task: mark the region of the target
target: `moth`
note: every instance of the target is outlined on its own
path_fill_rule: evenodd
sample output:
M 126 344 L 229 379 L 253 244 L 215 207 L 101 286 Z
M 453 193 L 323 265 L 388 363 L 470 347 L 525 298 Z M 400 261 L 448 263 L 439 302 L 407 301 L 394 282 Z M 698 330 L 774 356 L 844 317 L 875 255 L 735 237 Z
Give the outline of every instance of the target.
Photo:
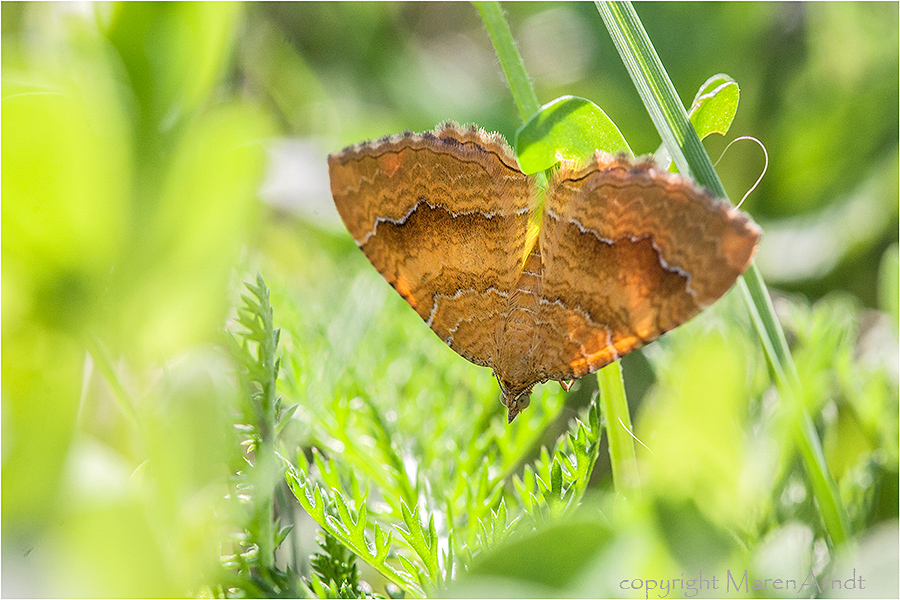
M 532 386 L 550 380 L 568 382 L 597 370 L 686 322 L 724 294 L 751 263 L 762 231 L 747 215 L 707 192 L 690 179 L 655 168 L 651 160 L 597 153 L 584 164 L 563 160 L 545 191 L 520 170 L 513 151 L 499 134 L 448 123 L 421 134 L 408 132 L 358 144 L 328 157 L 331 192 L 344 225 L 372 264 L 446 344 L 472 363 L 493 369 L 510 422 L 529 405 Z

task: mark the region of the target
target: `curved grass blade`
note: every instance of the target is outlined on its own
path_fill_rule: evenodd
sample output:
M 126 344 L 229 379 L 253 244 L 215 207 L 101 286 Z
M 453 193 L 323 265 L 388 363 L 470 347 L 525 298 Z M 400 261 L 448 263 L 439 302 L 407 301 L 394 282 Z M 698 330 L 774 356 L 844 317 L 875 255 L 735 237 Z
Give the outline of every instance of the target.
M 659 57 L 630 2 L 603 2 L 595 0 L 595 4 L 634 83 L 644 104 L 680 171 L 689 174 L 720 197 L 727 198 L 724 188 L 700 139 L 691 124 Z M 839 545 L 849 539 L 849 520 L 835 483 L 825 461 L 820 441 L 808 413 L 803 405 L 801 384 L 782 329 L 776 317 L 767 289 L 754 263 L 738 281 L 774 377 L 787 409 L 793 412 L 796 441 L 831 544 Z

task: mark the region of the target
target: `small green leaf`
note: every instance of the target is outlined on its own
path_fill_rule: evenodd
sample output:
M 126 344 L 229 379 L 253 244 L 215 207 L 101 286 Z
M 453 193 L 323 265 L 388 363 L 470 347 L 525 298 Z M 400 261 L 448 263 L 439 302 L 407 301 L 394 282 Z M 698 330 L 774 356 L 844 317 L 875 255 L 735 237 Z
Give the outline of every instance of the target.
M 406 572 L 401 574 L 406 582 L 423 586 L 427 586 L 427 577 L 414 563 L 402 554 L 398 554 L 397 558 Z
M 340 518 L 341 523 L 349 537 L 357 543 L 361 538 L 364 542 L 363 534 L 365 526 L 365 515 L 364 508 L 360 510 L 360 515 L 354 520 L 351 510 L 346 501 L 343 495 L 339 490 L 335 489 L 333 493 L 336 500 L 335 504 Z
M 401 506 L 403 519 L 409 531 L 398 528 L 402 536 L 423 562 L 432 581 L 440 580 L 440 574 L 437 543 L 437 537 L 433 514 L 429 520 L 427 534 L 423 528 L 418 513 L 418 505 L 414 506 L 411 514 L 404 502 Z
M 560 461 L 555 457 L 551 469 L 551 493 L 555 499 L 562 496 L 562 470 Z
M 357 520 L 354 527 L 354 534 L 360 539 L 365 540 L 364 535 L 365 529 L 367 522 L 367 508 L 364 503 L 360 505 L 358 512 Z
M 387 556 L 391 546 L 392 538 L 392 531 L 384 532 L 384 530 L 377 524 L 374 525 L 375 559 L 377 564 L 383 563 Z
M 692 103 L 689 113 L 689 117 L 701 140 L 713 133 L 725 135 L 728 131 L 735 116 L 738 106 L 740 94 L 739 86 L 730 76 L 723 74 L 718 74 L 709 78 L 700 88 Z
M 322 495 L 321 488 L 317 485 L 314 486 L 314 495 L 312 499 L 312 507 L 306 507 L 308 511 L 317 521 L 323 524 L 325 523 L 325 501 Z
M 482 505 L 489 507 L 495 505 L 497 501 L 501 496 L 503 491 L 503 481 L 498 481 L 494 486 L 494 487 L 487 496 Z
M 540 475 L 549 480 L 550 476 L 550 470 L 552 463 L 549 450 L 546 446 L 543 446 L 540 451 L 539 457 L 535 464 L 535 472 Z
M 540 484 L 538 483 L 539 479 L 536 475 L 531 465 L 527 465 L 523 470 L 521 479 L 517 474 L 513 478 L 513 485 L 516 490 L 517 496 L 523 508 L 528 514 L 532 514 L 538 507 L 535 496 L 533 492 Z
M 326 458 L 319 452 L 318 448 L 313 448 L 313 453 L 314 461 L 319 471 L 319 475 L 322 481 L 328 488 L 335 489 L 342 489 L 342 485 L 340 480 L 340 476 L 335 465 L 332 460 Z
M 304 477 L 301 481 L 305 482 L 305 473 L 308 472 L 310 467 L 308 459 L 302 449 L 297 452 L 297 466 L 295 469 L 288 460 L 284 460 L 289 471 L 295 472 L 295 474 Z
M 454 570 L 453 566 L 454 562 L 454 550 L 455 542 L 452 529 L 450 529 L 448 533 L 448 547 L 446 552 L 444 555 L 445 559 L 444 562 L 445 568 L 444 587 L 448 586 L 452 581 L 453 574 Z
M 289 533 L 293 530 L 293 523 L 284 527 L 280 530 L 276 536 L 275 543 L 276 548 L 280 546 L 284 541 Z
M 500 524 L 503 528 L 506 526 L 508 517 L 507 512 L 505 501 L 501 500 L 500 504 L 495 514 L 492 510 L 492 516 L 494 516 L 496 522 Z
M 280 434 L 286 426 L 290 423 L 292 415 L 294 414 L 300 405 L 298 403 L 292 405 L 282 412 L 279 418 L 277 426 L 276 433 Z
M 350 536 L 350 532 L 346 525 L 338 518 L 330 514 L 325 514 L 324 522 L 329 532 L 339 538 L 343 542 L 351 546 L 353 545 Z
M 570 96 L 563 96 L 545 105 L 517 130 L 515 144 L 520 168 L 527 174 L 533 174 L 549 168 L 561 160 L 570 159 L 582 161 L 594 154 L 595 150 L 613 153 L 623 151 L 631 154 L 630 148 L 619 130 L 602 109 L 587 99 Z
M 436 558 L 437 556 L 437 545 L 438 543 L 435 525 L 434 522 L 434 514 L 432 513 L 429 518 L 429 522 L 428 531 L 429 536 L 426 541 L 428 545 L 429 551 L 430 549 Z
M 589 410 L 589 421 L 593 440 L 599 440 L 602 430 L 602 426 L 599 403 L 593 401 Z
M 882 256 L 878 274 L 878 307 L 893 319 L 895 333 L 900 320 L 900 298 L 898 280 L 898 265 L 900 261 L 898 257 L 898 246 L 896 243 L 886 249 Z
M 487 526 L 483 520 L 479 519 L 478 523 L 480 531 L 477 535 L 481 545 L 488 549 L 492 548 L 493 538 L 488 531 Z

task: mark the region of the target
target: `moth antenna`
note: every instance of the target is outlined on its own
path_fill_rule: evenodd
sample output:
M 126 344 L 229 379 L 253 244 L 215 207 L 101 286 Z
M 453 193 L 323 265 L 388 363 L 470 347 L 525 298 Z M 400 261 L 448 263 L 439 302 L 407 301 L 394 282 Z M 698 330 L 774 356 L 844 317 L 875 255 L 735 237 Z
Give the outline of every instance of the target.
M 715 163 L 715 167 L 720 162 L 731 145 L 740 140 L 750 140 L 756 143 L 763 151 L 765 160 L 763 169 L 756 181 L 747 191 L 736 206 L 738 209 L 744 201 L 755 189 L 759 184 L 767 171 L 769 160 L 767 151 L 765 145 L 758 139 L 752 136 L 740 136 L 731 141 L 722 152 L 719 158 Z

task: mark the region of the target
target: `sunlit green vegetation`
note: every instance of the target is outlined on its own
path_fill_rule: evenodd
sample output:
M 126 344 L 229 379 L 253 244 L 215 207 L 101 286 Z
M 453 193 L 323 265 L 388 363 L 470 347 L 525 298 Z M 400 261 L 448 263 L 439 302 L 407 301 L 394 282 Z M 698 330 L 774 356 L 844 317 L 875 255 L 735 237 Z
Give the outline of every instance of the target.
M 739 100 L 711 107 L 699 129 L 729 131 L 703 140 L 714 162 L 735 135 L 754 135 L 769 149 L 769 171 L 743 206 L 765 230 L 757 263 L 769 287 L 802 387 L 794 404 L 783 401 L 741 295 L 733 291 L 699 317 L 621 362 L 634 430 L 639 480 L 617 494 L 595 377 L 582 378 L 568 394 L 555 384 L 538 385 L 530 408 L 508 427 L 494 379 L 441 343 L 367 262 L 337 219 L 329 195 L 325 154 L 361 140 L 456 119 L 501 132 L 512 143 L 522 120 L 477 9 L 466 3 L 77 4 L 2 3 L 2 555 L 4 595 L 126 596 L 617 596 L 882 596 L 897 596 L 898 442 L 898 6 L 885 3 L 743 3 L 637 4 L 638 13 L 686 107 L 710 76 L 725 72 L 740 86 Z M 503 8 L 540 104 L 568 94 L 600 106 L 636 154 L 657 152 L 661 142 L 593 3 L 511 3 Z M 804 412 L 820 445 L 851 539 L 834 541 L 794 429 Z M 730 197 L 739 200 L 764 168 L 760 148 L 746 141 L 732 146 L 716 167 Z M 858 576 L 863 590 L 833 590 Z M 535 146 L 563 143 L 542 133 Z M 777 589 L 776 578 L 807 587 Z M 717 589 L 697 589 L 714 576 Z

